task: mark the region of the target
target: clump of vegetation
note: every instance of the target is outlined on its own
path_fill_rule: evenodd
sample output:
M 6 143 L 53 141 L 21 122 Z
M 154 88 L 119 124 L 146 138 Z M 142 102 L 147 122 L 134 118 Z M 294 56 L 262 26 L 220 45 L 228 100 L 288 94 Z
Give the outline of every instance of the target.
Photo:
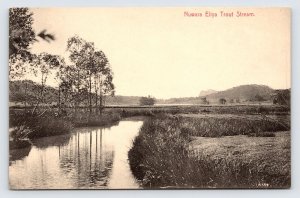
M 118 113 L 109 113 L 111 114 L 104 113 L 106 114 L 96 115 L 91 115 L 93 116 L 85 115 L 81 115 L 75 118 L 74 124 L 76 127 L 91 126 L 106 126 L 111 125 L 116 123 L 121 120 L 121 115 Z
M 249 119 L 241 117 L 236 117 L 232 118 L 230 117 L 226 118 L 222 117 L 203 117 L 199 118 L 195 117 L 183 117 L 182 119 L 183 125 L 186 129 L 190 135 L 194 136 L 209 137 L 216 137 L 238 135 L 247 135 L 252 133 L 260 135 L 267 134 L 262 132 L 269 132 L 283 131 L 290 130 L 290 126 L 289 123 L 282 123 L 276 120 L 273 120 L 262 117 L 261 119 Z
M 152 118 L 144 122 L 139 134 L 133 142 L 133 146 L 129 152 L 129 160 L 130 166 L 136 178 L 140 180 L 144 187 L 157 188 L 189 188 L 193 187 L 210 188 L 265 188 L 288 187 L 290 184 L 290 174 L 287 172 L 274 170 L 276 173 L 269 171 L 270 165 L 259 159 L 259 160 L 236 158 L 232 159 L 222 158 L 216 158 L 196 153 L 188 148 L 191 140 L 191 128 L 188 127 L 187 120 L 183 120 L 176 116 L 167 116 L 165 115 Z M 221 122 L 216 126 L 220 127 L 226 123 Z M 241 123 L 237 122 L 233 123 L 235 127 Z M 205 126 L 207 125 L 206 121 L 201 122 Z M 199 135 L 202 133 L 194 133 Z
M 225 102 L 227 102 L 225 98 L 220 98 L 219 101 L 219 103 L 223 105 L 227 103 Z
M 145 105 L 154 105 L 155 101 L 155 98 L 154 98 L 150 96 L 146 97 L 141 97 L 140 101 L 140 105 L 144 106 Z
M 26 134 L 26 137 L 32 139 L 40 137 L 52 136 L 57 135 L 65 134 L 70 132 L 73 126 L 72 122 L 69 121 L 53 115 L 49 114 L 46 113 L 42 115 L 27 113 L 25 115 L 21 113 L 22 114 L 14 114 L 10 116 L 10 125 L 13 126 L 23 126 L 28 130 L 30 130 L 30 132 Z
M 277 104 L 281 105 L 290 106 L 290 98 L 291 92 L 290 94 L 290 89 L 286 89 L 284 90 L 275 90 L 275 91 L 272 96 L 273 102 L 273 104 Z
M 118 122 L 121 118 L 121 114 L 116 112 L 109 112 L 101 114 L 91 114 L 88 112 L 80 112 L 80 114 L 68 113 L 61 115 L 54 111 L 46 111 L 43 113 L 38 113 L 26 112 L 25 114 L 23 110 L 17 111 L 10 111 L 10 127 L 14 127 L 21 130 L 13 130 L 17 131 L 10 134 L 15 139 L 19 139 L 28 138 L 33 139 L 41 137 L 60 135 L 66 134 L 70 132 L 73 127 L 94 126 L 105 126 L 114 124 Z
M 249 133 L 248 136 L 251 137 L 275 137 L 275 133 L 269 132 L 259 132 L 257 133 Z

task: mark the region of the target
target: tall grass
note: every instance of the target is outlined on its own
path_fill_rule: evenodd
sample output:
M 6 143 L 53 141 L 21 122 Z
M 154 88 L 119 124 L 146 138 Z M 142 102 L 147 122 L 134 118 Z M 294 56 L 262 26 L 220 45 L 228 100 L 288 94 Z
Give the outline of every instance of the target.
M 164 106 L 134 107 L 109 107 L 105 108 L 105 112 L 116 112 L 121 113 L 123 117 L 134 116 L 146 116 L 150 115 L 163 113 L 174 114 L 196 114 L 200 113 L 221 114 L 230 114 L 253 115 L 263 114 L 270 115 L 286 115 L 290 113 L 290 108 L 286 106 L 264 105 L 239 105 L 231 106 L 227 105 L 223 106 L 207 106 L 187 105 L 179 106 L 173 105 L 175 106 Z
M 26 138 L 34 139 L 35 138 L 50 136 L 59 135 L 65 134 L 70 132 L 73 126 L 72 122 L 69 121 L 52 115 L 46 114 L 44 114 L 40 116 L 36 114 L 27 113 L 25 114 L 14 114 L 10 116 L 10 126 L 17 126 L 17 128 L 24 128 L 24 130 L 19 130 L 19 132 L 15 134 L 16 133 L 12 133 L 10 134 L 14 137 L 13 138 L 20 136 L 20 134 L 23 134 L 26 130 L 29 131 L 26 135 Z
M 181 117 L 179 118 L 183 123 L 181 127 L 183 131 L 185 131 L 190 135 L 194 136 L 211 137 L 231 136 L 236 135 L 264 136 L 264 132 L 270 132 L 283 131 L 290 130 L 290 123 L 288 122 L 282 123 L 284 122 L 264 117 L 259 118 L 261 119 L 249 119 L 241 117 L 235 117 L 231 118 L 231 117 L 226 118 L 210 117 L 195 118 L 193 117 Z
M 140 134 L 134 139 L 133 146 L 129 152 L 129 161 L 131 169 L 136 177 L 140 180 L 144 187 L 159 188 L 191 188 L 195 187 L 200 188 L 265 188 L 288 187 L 290 184 L 290 176 L 287 172 L 278 171 L 274 174 L 267 171 L 268 165 L 262 161 L 248 160 L 243 160 L 239 157 L 232 160 L 225 158 L 219 159 L 197 153 L 188 149 L 189 142 L 191 141 L 191 135 L 203 135 L 208 136 L 208 132 L 202 133 L 194 130 L 207 127 L 215 130 L 214 137 L 221 135 L 206 120 L 201 124 L 196 124 L 195 120 L 183 120 L 173 116 L 158 116 L 160 117 L 148 119 L 140 129 Z M 225 124 L 222 134 L 228 134 L 225 129 L 232 130 L 228 123 L 219 120 L 218 128 Z M 188 123 L 195 122 L 193 132 L 191 128 L 187 129 Z M 237 124 L 236 127 L 241 124 L 237 121 L 230 124 Z
M 78 116 L 71 117 L 73 124 L 74 122 L 75 127 L 79 127 L 94 126 L 106 126 L 114 124 L 121 120 L 121 115 L 118 113 L 111 113 L 109 114 L 107 113 L 99 115 L 97 114 L 87 115 L 89 114 L 81 114 Z
M 57 115 L 55 111 L 51 112 L 47 112 L 43 114 L 38 114 L 40 113 L 33 114 L 29 112 L 25 113 L 22 111 L 11 111 L 10 114 L 10 121 L 9 126 L 18 129 L 10 133 L 12 139 L 28 138 L 33 139 L 41 137 L 53 136 L 65 134 L 70 133 L 73 127 L 92 126 L 105 126 L 114 124 L 119 121 L 121 117 L 119 113 L 107 113 L 100 115 L 96 114 L 82 113 L 76 115 L 74 114 L 67 114 L 63 116 Z M 26 138 L 24 135 L 26 132 Z

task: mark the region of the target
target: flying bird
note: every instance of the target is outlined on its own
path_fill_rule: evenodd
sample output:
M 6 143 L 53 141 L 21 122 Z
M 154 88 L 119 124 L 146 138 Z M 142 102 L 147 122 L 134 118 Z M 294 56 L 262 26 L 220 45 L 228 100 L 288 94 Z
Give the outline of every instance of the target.
M 50 34 L 46 33 L 46 30 L 44 30 L 40 32 L 37 36 L 38 36 L 44 40 L 48 42 L 56 40 L 55 39 L 55 38 L 53 34 Z

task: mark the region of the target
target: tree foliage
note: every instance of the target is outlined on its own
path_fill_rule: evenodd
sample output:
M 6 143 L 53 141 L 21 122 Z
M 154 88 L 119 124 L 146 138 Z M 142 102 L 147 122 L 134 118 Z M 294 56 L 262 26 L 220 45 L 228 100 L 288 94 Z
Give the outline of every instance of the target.
M 35 34 L 32 28 L 33 21 L 32 14 L 28 8 L 11 8 L 9 11 L 9 64 L 10 68 L 9 70 L 11 78 L 19 77 L 23 75 L 26 71 L 26 63 L 28 64 L 33 58 L 32 54 L 29 51 L 29 46 L 35 42 Z
M 225 98 L 220 98 L 219 101 L 220 104 L 226 104 L 226 102 L 227 102 Z
M 286 90 L 276 90 L 272 97 L 273 101 L 273 104 L 286 105 L 290 106 L 290 90 L 288 89 L 284 89 Z
M 28 8 L 11 8 L 9 11 L 9 74 L 11 79 L 20 78 L 26 73 L 30 72 L 31 73 L 35 71 L 32 67 L 33 61 L 38 57 L 30 52 L 30 45 L 37 41 L 37 37 L 39 37 L 48 42 L 55 40 L 54 35 L 47 33 L 46 34 L 46 30 L 41 31 L 38 35 L 36 35 L 32 27 L 34 21 L 32 12 L 30 12 Z
M 97 50 L 92 42 L 88 42 L 78 36 L 74 36 L 69 38 L 67 42 L 67 49 L 70 53 L 69 59 L 74 63 L 74 71 L 76 74 L 71 82 L 74 82 L 77 89 L 76 90 L 78 95 L 82 89 L 87 90 L 89 103 L 88 101 L 90 113 L 92 112 L 93 100 L 92 92 L 96 93 L 95 100 L 95 106 L 98 106 L 101 113 L 103 105 L 103 100 L 105 95 L 113 95 L 114 93 L 113 75 L 109 62 L 106 56 L 103 51 Z M 76 101 L 75 107 L 77 107 L 80 101 Z M 99 106 L 97 105 L 99 100 Z
M 142 106 L 146 105 L 150 105 L 148 106 L 153 105 L 155 104 L 155 98 L 154 98 L 150 96 L 146 97 L 141 97 L 140 101 L 140 105 L 144 105 Z
M 32 15 L 34 14 L 30 12 L 28 8 L 11 8 L 9 11 L 9 56 L 14 56 L 18 55 L 25 58 L 28 58 L 29 54 L 29 45 L 35 42 L 35 34 L 32 28 L 33 20 Z

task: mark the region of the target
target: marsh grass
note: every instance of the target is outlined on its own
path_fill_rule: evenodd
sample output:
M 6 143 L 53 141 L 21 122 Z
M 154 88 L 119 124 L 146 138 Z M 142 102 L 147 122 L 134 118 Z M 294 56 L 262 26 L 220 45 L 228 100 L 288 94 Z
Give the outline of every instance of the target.
M 57 115 L 56 112 L 47 112 L 41 115 L 37 113 L 33 114 L 29 112 L 25 113 L 22 111 L 12 111 L 10 114 L 10 122 L 9 124 L 11 128 L 15 128 L 14 132 L 10 133 L 10 137 L 15 140 L 25 138 L 35 139 L 36 138 L 44 137 L 61 135 L 71 133 L 72 128 L 76 127 L 95 126 L 105 126 L 112 125 L 118 122 L 121 118 L 120 113 L 106 113 L 101 115 L 95 114 L 89 115 L 89 112 L 81 113 L 77 115 L 73 114 L 69 114 L 62 116 Z
M 60 118 L 54 117 L 47 115 L 42 116 L 32 115 L 28 115 L 24 116 L 21 116 L 17 118 L 14 119 L 17 119 L 13 121 L 17 122 L 14 124 L 17 126 L 25 126 L 24 130 L 31 130 L 29 131 L 31 132 L 27 133 L 26 137 L 32 139 L 36 138 L 49 136 L 60 135 L 65 134 L 70 132 L 73 126 L 73 124 L 69 121 Z M 24 133 L 24 131 L 23 132 L 21 131 L 20 133 Z
M 70 119 L 73 119 L 74 126 L 77 127 L 98 126 L 107 126 L 115 124 L 119 121 L 121 120 L 121 115 L 118 113 L 109 113 L 111 114 L 106 113 L 105 114 L 99 115 L 81 115 Z
M 225 136 L 242 135 L 259 136 L 259 137 L 263 136 L 267 136 L 272 137 L 271 132 L 291 130 L 289 123 L 283 123 L 276 120 L 265 117 L 261 117 L 260 119 L 251 119 L 240 117 L 230 117 L 224 118 L 204 117 L 200 118 L 188 117 L 181 117 L 179 118 L 182 122 L 182 126 L 179 126 L 190 135 L 194 136 L 209 137 L 218 137 Z
M 177 116 L 171 116 L 165 115 L 150 119 L 144 123 L 140 130 L 139 136 L 134 139 L 133 146 L 129 152 L 129 160 L 131 169 L 137 179 L 139 179 L 144 187 L 149 188 L 286 188 L 290 186 L 290 175 L 288 171 L 275 170 L 270 172 L 269 170 L 271 166 L 262 159 L 260 160 L 236 158 L 215 158 L 212 156 L 207 156 L 188 149 L 188 146 L 192 139 L 192 135 L 202 136 L 219 137 L 222 135 L 227 135 L 244 134 L 252 131 L 253 129 L 250 124 L 263 124 L 259 130 L 267 130 L 272 129 L 275 131 L 280 129 L 279 127 L 267 126 L 267 124 L 273 125 L 275 123 L 268 122 L 256 123 L 256 121 L 224 120 L 213 120 L 213 122 L 204 119 L 182 119 Z M 204 132 L 200 131 L 202 129 L 206 129 Z M 217 126 L 213 126 L 215 122 Z

